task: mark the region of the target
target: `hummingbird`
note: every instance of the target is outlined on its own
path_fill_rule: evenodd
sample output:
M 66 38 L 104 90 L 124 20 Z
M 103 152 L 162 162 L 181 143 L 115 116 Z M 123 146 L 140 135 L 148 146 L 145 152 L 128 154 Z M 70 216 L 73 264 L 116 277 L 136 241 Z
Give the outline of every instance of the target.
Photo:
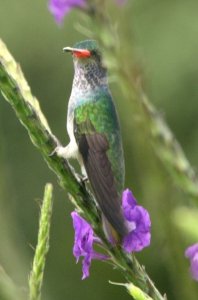
M 68 159 L 73 158 L 77 159 L 81 167 L 82 175 L 87 176 L 99 207 L 102 213 L 103 227 L 106 234 L 110 240 L 116 242 L 122 238 L 127 234 L 127 229 L 121 207 L 121 199 L 124 186 L 125 172 L 125 167 L 122 141 L 118 116 L 108 84 L 107 71 L 103 63 L 101 53 L 96 41 L 92 40 L 85 40 L 74 45 L 74 47 L 64 47 L 63 51 L 71 53 L 73 57 L 74 67 L 74 76 L 71 94 L 68 104 L 67 117 L 67 130 L 70 140 L 69 144 L 66 147 L 58 146 L 56 150 L 57 155 Z

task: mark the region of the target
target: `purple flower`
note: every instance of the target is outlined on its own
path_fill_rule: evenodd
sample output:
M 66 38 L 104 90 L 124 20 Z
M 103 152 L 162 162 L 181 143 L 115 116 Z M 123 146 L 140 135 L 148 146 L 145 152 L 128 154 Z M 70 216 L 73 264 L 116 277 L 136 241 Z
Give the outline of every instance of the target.
M 198 282 L 198 243 L 195 244 L 187 248 L 185 252 L 185 256 L 190 259 L 190 269 L 193 279 L 197 280 Z
M 82 264 L 82 268 L 83 274 L 82 279 L 84 279 L 89 276 L 89 269 L 91 264 L 91 260 L 93 259 L 104 260 L 108 259 L 108 256 L 101 254 L 98 253 L 93 250 L 93 242 L 100 243 L 100 239 L 94 236 L 93 230 L 89 224 L 83 218 L 79 216 L 77 212 L 72 212 L 71 214 L 73 221 L 73 225 L 75 232 L 75 237 L 73 250 L 73 254 L 76 258 L 77 262 L 79 261 L 80 256 L 84 257 Z
M 151 224 L 150 217 L 148 211 L 141 206 L 137 205 L 136 199 L 134 197 L 132 193 L 129 189 L 127 189 L 123 192 L 122 201 L 122 205 L 125 219 L 129 229 L 129 231 L 128 235 L 124 238 L 123 243 L 123 247 L 125 251 L 129 253 L 141 251 L 143 248 L 149 246 L 151 237 L 150 230 Z
M 74 8 L 80 7 L 81 8 L 86 6 L 86 0 L 50 0 L 48 6 L 50 11 L 58 24 L 61 24 L 63 20 L 65 15 L 66 15 Z
M 122 201 L 122 206 L 124 215 L 129 232 L 123 240 L 123 249 L 128 253 L 140 251 L 145 247 L 149 246 L 151 237 L 150 232 L 151 223 L 149 215 L 146 209 L 138 205 L 132 193 L 128 188 L 123 192 Z M 83 259 L 82 264 L 83 275 L 82 280 L 89 276 L 89 270 L 91 263 L 91 259 L 105 260 L 110 258 L 105 255 L 97 253 L 93 248 L 93 244 L 96 243 L 100 244 L 102 243 L 100 239 L 94 235 L 93 229 L 91 227 L 83 218 L 79 216 L 77 212 L 72 212 L 73 225 L 75 232 L 75 238 L 74 242 L 73 253 L 76 258 L 77 262 L 82 255 Z
M 61 24 L 66 14 L 67 15 L 72 9 L 77 8 L 85 8 L 87 4 L 87 0 L 49 0 L 49 4 L 48 7 L 50 11 L 54 17 L 56 22 L 59 24 Z M 117 4 L 121 5 L 125 3 L 127 1 L 125 0 L 116 0 Z

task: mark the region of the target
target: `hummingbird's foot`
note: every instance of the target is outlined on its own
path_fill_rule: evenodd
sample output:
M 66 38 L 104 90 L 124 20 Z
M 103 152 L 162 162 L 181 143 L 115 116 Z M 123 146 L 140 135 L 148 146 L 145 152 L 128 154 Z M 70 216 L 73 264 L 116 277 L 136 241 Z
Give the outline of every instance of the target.
M 59 145 L 48 155 L 51 156 L 52 156 L 56 154 L 57 156 L 61 157 L 68 158 L 68 154 L 67 147 L 64 147 Z
M 81 180 L 83 183 L 87 183 L 89 180 L 87 175 L 83 175 L 85 176 L 81 176 Z
M 84 188 L 86 188 L 86 184 L 87 184 L 89 180 L 87 176 L 81 175 L 79 175 L 79 177 L 80 181 Z
M 51 155 L 56 154 L 58 155 L 56 156 L 62 157 L 67 159 L 68 157 L 68 149 L 67 145 L 66 147 L 61 146 L 57 146 L 53 151 Z
M 57 155 L 57 156 L 62 157 L 66 159 L 75 158 L 78 156 L 78 148 L 76 142 L 73 141 L 71 142 L 66 146 L 64 147 L 60 145 L 59 145 L 55 148 L 54 153 L 58 154 Z
M 55 151 L 58 156 L 62 157 L 67 158 L 67 147 L 59 146 L 55 148 Z
M 49 155 L 50 157 L 56 154 L 57 152 L 57 148 L 61 147 L 59 146 L 57 146 Z

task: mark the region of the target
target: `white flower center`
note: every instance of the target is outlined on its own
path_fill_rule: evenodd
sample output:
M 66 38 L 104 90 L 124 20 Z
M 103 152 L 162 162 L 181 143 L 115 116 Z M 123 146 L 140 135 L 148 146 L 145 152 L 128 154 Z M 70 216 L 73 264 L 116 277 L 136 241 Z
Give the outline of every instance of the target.
M 130 232 L 134 231 L 136 228 L 136 223 L 132 221 L 133 222 L 127 222 L 127 227 L 129 231 Z

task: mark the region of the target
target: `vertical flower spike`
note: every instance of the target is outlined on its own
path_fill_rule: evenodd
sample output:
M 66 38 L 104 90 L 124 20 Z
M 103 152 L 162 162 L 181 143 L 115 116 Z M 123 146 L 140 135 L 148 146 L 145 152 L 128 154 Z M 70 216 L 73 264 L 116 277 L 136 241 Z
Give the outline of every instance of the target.
M 185 256 L 190 259 L 190 268 L 191 274 L 194 280 L 198 281 L 198 243 L 195 244 L 187 248 L 185 252 Z
M 141 206 L 137 205 L 136 199 L 134 197 L 132 193 L 129 189 L 127 189 L 123 192 L 122 201 L 122 205 L 124 214 L 129 230 L 129 231 L 128 235 L 124 238 L 123 243 L 123 247 L 125 251 L 129 253 L 133 252 L 137 252 L 150 245 L 150 241 L 151 237 L 150 230 L 151 224 L 150 217 L 148 211 Z
M 93 243 L 100 243 L 100 239 L 94 236 L 93 230 L 89 224 L 81 217 L 76 212 L 72 212 L 71 214 L 73 221 L 73 225 L 75 232 L 75 237 L 73 250 L 73 254 L 76 258 L 77 262 L 79 261 L 80 256 L 84 257 L 83 261 L 82 262 L 82 268 L 83 274 L 82 279 L 88 278 L 89 274 L 89 270 L 91 263 L 91 259 L 105 260 L 109 258 L 106 255 L 100 254 L 94 251 L 93 248 Z

